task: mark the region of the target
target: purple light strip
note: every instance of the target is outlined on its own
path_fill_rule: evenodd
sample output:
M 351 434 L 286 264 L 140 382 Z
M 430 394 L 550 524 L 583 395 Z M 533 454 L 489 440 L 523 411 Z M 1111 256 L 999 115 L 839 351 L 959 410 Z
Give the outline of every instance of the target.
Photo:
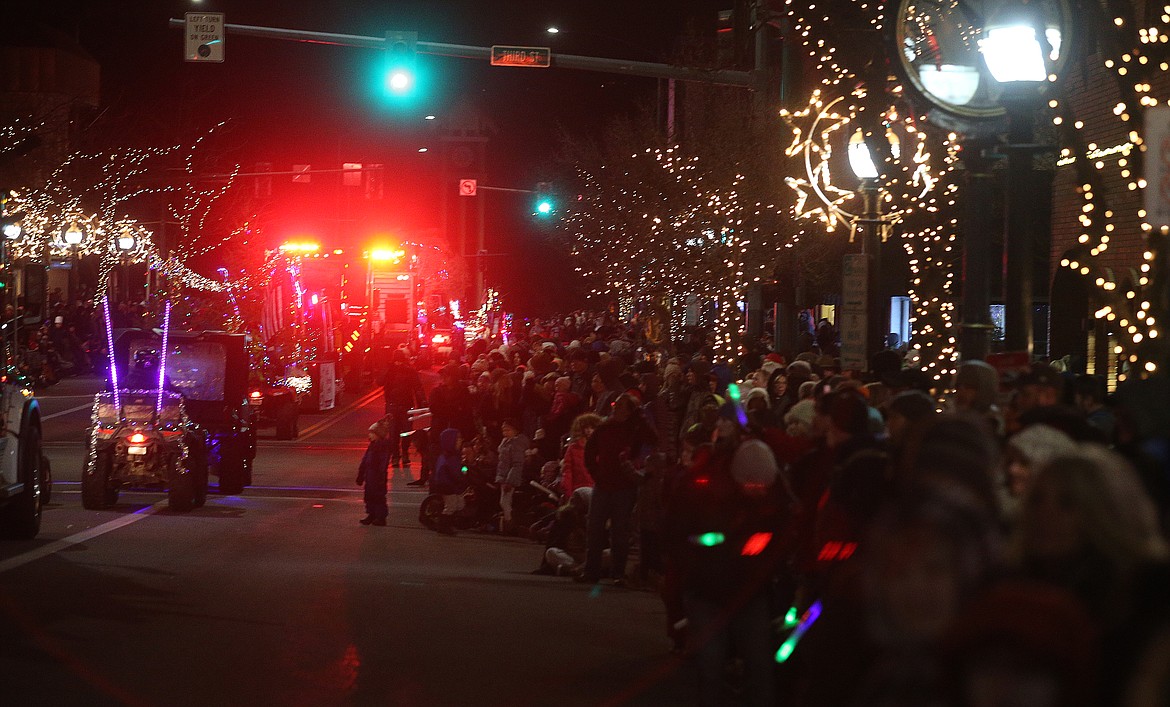
M 115 405 L 120 416 L 121 413 L 119 386 L 116 365 L 116 360 L 113 341 L 111 315 L 108 295 L 103 297 L 104 314 L 110 369 L 112 387 Z
M 166 363 L 169 346 L 169 335 L 171 312 L 171 301 L 167 300 L 165 304 L 163 328 L 162 352 L 159 369 L 159 376 L 156 409 L 156 415 L 161 415 L 161 411 L 163 395 L 163 388 L 165 377 Z

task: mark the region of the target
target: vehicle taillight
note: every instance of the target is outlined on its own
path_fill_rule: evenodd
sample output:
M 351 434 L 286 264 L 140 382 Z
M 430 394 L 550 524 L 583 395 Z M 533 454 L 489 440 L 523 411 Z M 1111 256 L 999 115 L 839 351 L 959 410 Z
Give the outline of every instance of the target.
M 258 390 L 254 390 L 249 393 L 249 397 L 254 400 L 262 397 L 262 392 Z
M 97 437 L 99 439 L 109 439 L 113 436 L 116 431 L 116 427 L 98 427 L 96 431 Z
M 447 343 L 449 337 L 439 334 L 437 334 L 432 337 L 432 343 L 437 344 L 442 344 Z
M 140 444 L 146 441 L 147 437 L 143 433 L 136 432 L 129 436 L 128 441 L 133 444 Z

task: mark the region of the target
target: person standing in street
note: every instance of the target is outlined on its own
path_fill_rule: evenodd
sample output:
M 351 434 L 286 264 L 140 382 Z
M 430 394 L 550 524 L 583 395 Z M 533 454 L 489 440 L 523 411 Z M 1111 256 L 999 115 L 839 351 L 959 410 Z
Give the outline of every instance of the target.
M 519 422 L 513 418 L 507 418 L 501 423 L 502 439 L 498 448 L 498 461 L 495 482 L 500 485 L 500 505 L 502 512 L 502 522 L 501 531 L 506 534 L 513 533 L 513 495 L 516 488 L 524 484 L 523 470 L 526 452 L 530 445 L 528 438 L 521 432 Z
M 461 380 L 459 367 L 454 364 L 449 364 L 440 370 L 440 385 L 431 392 L 429 403 L 431 418 L 428 453 L 434 455 L 430 464 L 424 464 L 418 480 L 409 483 L 410 487 L 428 484 L 430 472 L 441 447 L 439 437 L 441 432 L 449 428 L 457 429 L 465 440 L 473 440 L 476 436 L 471 394 Z
M 368 431 L 369 443 L 361 461 L 356 481 L 357 485 L 364 485 L 364 498 L 367 516 L 359 521 L 363 525 L 385 526 L 388 514 L 387 495 L 387 473 L 390 460 L 393 430 L 393 421 L 388 414 L 370 426 Z
M 421 407 L 426 406 L 426 398 L 418 372 L 411 367 L 405 350 L 399 349 L 394 352 L 392 361 L 383 380 L 383 391 L 385 406 L 385 414 L 391 418 L 393 423 L 393 435 L 390 462 L 394 467 L 409 466 L 409 438 L 402 435 L 410 430 L 409 410 L 416 406 Z
M 632 395 L 624 394 L 615 399 L 610 417 L 597 428 L 585 444 L 585 466 L 595 483 L 587 524 L 587 554 L 585 566 L 576 581 L 593 584 L 600 580 L 603 552 L 606 546 L 606 524 L 610 523 L 611 571 L 615 586 L 624 586 L 626 563 L 629 551 L 632 513 L 635 505 L 639 475 L 637 468 L 647 452 L 651 450 L 656 440 L 655 434 L 642 416 L 639 404 Z

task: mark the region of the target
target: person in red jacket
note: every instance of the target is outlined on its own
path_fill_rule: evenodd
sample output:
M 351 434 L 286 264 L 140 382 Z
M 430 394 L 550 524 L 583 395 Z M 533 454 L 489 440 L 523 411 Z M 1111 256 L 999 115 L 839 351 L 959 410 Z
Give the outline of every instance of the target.
M 570 433 L 571 443 L 566 447 L 562 461 L 561 476 L 561 485 L 566 498 L 570 497 L 575 490 L 585 487 L 590 488 L 595 484 L 585 464 L 585 449 L 587 441 L 594 431 L 602 422 L 602 418 L 592 413 L 586 413 L 577 417 L 573 422 Z

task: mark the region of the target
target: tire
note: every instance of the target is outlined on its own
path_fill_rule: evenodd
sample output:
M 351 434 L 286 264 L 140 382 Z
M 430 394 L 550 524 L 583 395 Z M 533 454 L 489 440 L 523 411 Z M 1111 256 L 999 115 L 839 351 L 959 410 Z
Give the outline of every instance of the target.
M 83 472 L 82 479 L 82 504 L 85 509 L 98 510 L 106 508 L 117 502 L 118 490 L 110 487 L 110 477 L 112 473 L 113 459 L 110 452 L 98 452 L 96 455 L 93 475 Z
M 239 495 L 243 492 L 245 485 L 245 471 L 243 460 L 234 452 L 221 452 L 221 460 L 219 466 L 219 494 L 224 495 Z
M 296 403 L 288 403 L 281 407 L 276 416 L 276 430 L 275 435 L 278 440 L 289 440 L 296 439 L 299 434 L 299 411 Z
M 420 506 L 419 513 L 419 522 L 425 527 L 432 530 L 436 529 L 439 517 L 442 513 L 444 505 L 442 496 L 437 494 L 431 494 L 426 497 Z
M 53 479 L 50 460 L 42 453 L 40 459 L 42 504 L 46 505 L 51 502 L 52 494 Z
M 193 509 L 195 504 L 197 471 L 189 470 L 184 473 L 175 472 L 168 485 L 168 509 L 174 512 L 187 512 Z
M 21 468 L 21 477 L 24 483 L 24 489 L 20 495 L 0 510 L 0 534 L 6 538 L 18 540 L 30 540 L 36 537 L 40 530 L 43 506 L 42 502 L 40 460 L 42 459 L 39 429 L 30 429 L 22 434 L 18 462 Z
M 195 470 L 191 472 L 195 477 L 193 487 L 193 507 L 198 508 L 205 506 L 208 489 L 208 473 L 206 464 L 202 464 Z

